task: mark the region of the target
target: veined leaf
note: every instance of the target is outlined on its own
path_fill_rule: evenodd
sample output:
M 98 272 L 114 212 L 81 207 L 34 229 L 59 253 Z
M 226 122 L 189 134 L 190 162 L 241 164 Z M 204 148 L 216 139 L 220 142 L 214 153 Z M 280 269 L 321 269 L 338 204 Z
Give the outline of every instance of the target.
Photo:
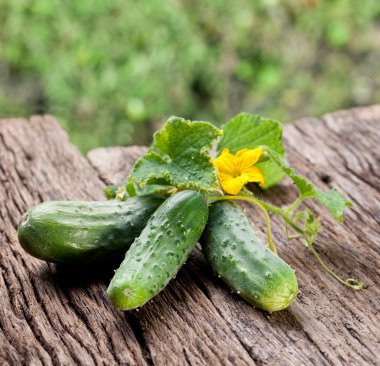
M 345 199 L 345 198 L 338 190 L 334 188 L 329 191 L 325 192 L 317 190 L 307 179 L 297 174 L 295 170 L 287 165 L 285 163 L 280 155 L 269 147 L 264 147 L 264 150 L 277 165 L 291 178 L 299 190 L 302 197 L 307 198 L 313 198 L 318 200 L 323 205 L 328 208 L 331 213 L 337 221 L 342 222 L 343 220 L 343 214 L 346 207 L 352 207 L 352 203 Z
M 222 135 L 222 131 L 217 128 L 208 122 L 193 121 L 188 121 L 178 117 L 171 117 L 160 130 L 155 133 L 153 143 L 149 151 L 141 158 L 136 163 L 129 179 L 140 188 L 144 188 L 145 186 L 157 184 L 157 181 L 165 182 L 166 185 L 175 187 L 179 189 L 193 189 L 205 194 L 221 194 L 219 183 L 216 170 L 213 165 L 209 155 L 209 151 L 218 137 Z
M 277 121 L 246 113 L 241 113 L 222 126 L 223 132 L 223 137 L 219 143 L 217 149 L 219 154 L 224 148 L 228 148 L 232 154 L 240 150 L 246 148 L 253 149 L 263 145 L 269 146 L 274 151 L 283 156 L 284 152 L 282 141 L 282 125 Z M 265 184 L 264 188 L 268 188 L 276 184 L 283 178 L 284 174 L 282 170 L 271 160 L 258 163 L 256 166 L 263 172 L 265 180 Z

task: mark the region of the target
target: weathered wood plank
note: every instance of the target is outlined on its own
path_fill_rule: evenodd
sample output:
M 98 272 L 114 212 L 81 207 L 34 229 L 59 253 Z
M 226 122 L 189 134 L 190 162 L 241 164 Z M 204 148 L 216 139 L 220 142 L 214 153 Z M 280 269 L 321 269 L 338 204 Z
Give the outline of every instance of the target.
M 3 362 L 16 365 L 27 364 L 60 364 L 145 363 L 142 351 L 132 329 L 122 315 L 110 308 L 104 300 L 104 287 L 94 283 L 88 283 L 84 286 L 74 286 L 70 279 L 63 276 L 58 279 L 56 267 L 34 259 L 22 252 L 17 241 L 16 229 L 19 218 L 23 211 L 41 201 L 55 199 L 102 199 L 102 191 L 103 185 L 90 165 L 69 142 L 67 136 L 51 117 L 33 118 L 29 121 L 18 119 L 0 121 L 0 265 L 0 322 L 1 336 L 4 341 L 0 343 L 0 354 Z
M 147 151 L 147 147 L 139 146 L 133 146 L 128 148 L 122 147 L 97 148 L 90 151 L 87 157 L 90 162 L 95 168 L 103 182 L 104 182 L 108 185 L 121 183 L 121 182 L 125 181 L 127 171 L 128 172 L 132 169 L 134 162 Z
M 2 364 L 56 364 L 81 365 L 104 364 L 108 365 L 117 364 L 139 365 L 150 364 L 239 364 L 246 365 L 255 363 L 224 319 L 196 283 L 191 279 L 189 270 L 183 270 L 172 285 L 139 313 L 122 313 L 112 308 L 105 295 L 106 286 L 112 275 L 112 271 L 100 270 L 95 273 L 83 273 L 44 263 L 25 254 L 18 244 L 16 230 L 19 218 L 26 209 L 44 200 L 59 199 L 103 199 L 102 191 L 106 177 L 98 174 L 69 142 L 67 137 L 52 117 L 35 117 L 30 120 L 16 119 L 0 121 L 0 332 L 0 359 Z M 119 166 L 124 167 L 122 159 L 118 159 Z
M 228 324 L 252 358 L 259 364 L 332 364 L 336 365 L 357 364 L 379 364 L 380 344 L 379 320 L 380 300 L 379 282 L 380 256 L 380 106 L 338 112 L 319 118 L 307 118 L 285 127 L 285 139 L 289 162 L 302 174 L 308 177 L 322 190 L 335 186 L 347 195 L 355 204 L 355 209 L 347 212 L 344 223 L 341 227 L 328 216 L 327 212 L 311 201 L 307 205 L 322 216 L 325 229 L 320 235 L 316 247 L 327 263 L 343 276 L 348 275 L 363 280 L 368 287 L 362 292 L 356 292 L 339 284 L 320 268 L 308 250 L 298 240 L 288 241 L 283 239 L 283 225 L 278 219 L 274 219 L 273 229 L 281 256 L 296 269 L 300 285 L 300 293 L 296 302 L 288 310 L 270 315 L 254 310 L 242 300 L 229 292 L 227 287 L 214 277 L 198 249 L 191 258 L 185 271 L 202 290 Z M 107 168 L 108 155 L 114 157 L 116 153 L 122 162 L 136 158 L 136 151 L 129 148 L 100 149 L 88 156 L 93 167 L 111 183 L 119 182 L 123 174 L 112 171 Z M 281 185 L 265 193 L 266 198 L 278 204 L 289 202 L 296 196 L 291 183 L 285 180 Z M 262 219 L 257 219 L 260 213 L 246 206 L 249 215 L 261 232 L 265 230 Z M 150 305 L 136 316 L 136 321 L 145 323 L 150 311 Z M 147 348 L 155 347 L 156 338 L 147 337 Z M 153 330 L 144 328 L 149 335 Z M 114 167 L 119 165 L 113 160 Z M 190 286 L 184 281 L 183 286 Z

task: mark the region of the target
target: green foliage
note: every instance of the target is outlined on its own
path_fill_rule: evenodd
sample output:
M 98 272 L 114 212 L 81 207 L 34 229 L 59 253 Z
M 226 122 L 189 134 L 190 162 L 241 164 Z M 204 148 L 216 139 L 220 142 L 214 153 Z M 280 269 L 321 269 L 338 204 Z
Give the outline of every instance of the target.
M 245 148 L 253 149 L 265 144 L 282 156 L 284 151 L 282 140 L 282 126 L 279 122 L 256 115 L 252 115 L 247 113 L 241 113 L 232 119 L 222 127 L 224 134 L 218 146 L 219 154 L 224 148 L 228 148 L 234 155 L 238 151 Z M 275 162 L 268 160 L 255 165 L 261 169 L 265 177 L 265 188 L 271 187 L 277 183 L 283 178 L 284 174 L 282 170 Z
M 295 170 L 286 164 L 278 153 L 267 147 L 266 146 L 265 151 L 271 158 L 293 181 L 297 187 L 300 193 L 300 199 L 309 198 L 313 198 L 317 200 L 328 209 L 337 221 L 342 222 L 343 220 L 343 213 L 347 207 L 352 207 L 352 204 L 338 191 L 334 188 L 329 191 L 325 192 L 320 191 L 315 188 L 312 183 L 305 178 L 297 174 Z
M 139 187 L 143 188 L 148 185 L 163 184 L 169 186 L 173 186 L 179 189 L 194 189 L 207 194 L 221 192 L 218 181 L 216 171 L 209 157 L 209 151 L 216 140 L 223 132 L 207 122 L 192 122 L 176 117 L 172 117 L 166 123 L 161 130 L 155 133 L 153 144 L 148 152 L 135 163 L 134 170 L 128 178 Z
M 54 0 L 1 0 L 0 7 L 0 116 L 17 115 L 46 112 L 55 114 L 69 131 L 74 141 L 85 151 L 95 146 L 137 143 L 150 143 L 150 136 L 169 115 L 176 114 L 191 119 L 209 120 L 218 125 L 242 110 L 269 116 L 284 121 L 307 115 L 315 115 L 352 105 L 380 102 L 380 74 L 378 70 L 380 55 L 379 33 L 380 1 L 368 0 L 364 4 L 356 0 L 323 1 L 319 0 L 279 0 L 193 1 L 180 0 L 162 1 L 94 0 L 89 2 L 76 0 L 66 2 Z
M 352 206 L 341 193 L 334 189 L 327 192 L 322 192 L 318 190 L 305 178 L 297 174 L 295 170 L 286 164 L 283 160 L 282 130 L 281 125 L 277 122 L 263 118 L 257 115 L 238 114 L 220 130 L 207 122 L 196 122 L 188 121 L 178 117 L 172 117 L 166 123 L 154 136 L 153 144 L 145 155 L 137 161 L 129 177 L 126 187 L 129 195 L 141 195 L 154 192 L 173 193 L 179 190 L 189 189 L 198 191 L 205 195 L 209 203 L 227 200 L 243 200 L 257 205 L 264 214 L 267 229 L 268 247 L 277 255 L 276 247 L 272 239 L 269 211 L 280 216 L 285 222 L 290 227 L 304 238 L 306 244 L 324 269 L 339 281 L 349 287 L 359 290 L 363 289 L 363 284 L 353 279 L 344 280 L 326 265 L 315 250 L 313 246 L 320 229 L 320 218 L 315 218 L 313 212 L 309 209 L 299 210 L 299 206 L 304 199 L 314 198 L 327 208 L 337 221 L 342 222 L 345 209 Z M 263 149 L 266 163 L 271 162 L 294 182 L 300 193 L 299 197 L 291 204 L 285 207 L 278 207 L 256 197 L 249 189 L 244 188 L 236 195 L 227 195 L 222 192 L 218 181 L 217 172 L 212 163 L 211 148 L 224 131 L 225 134 L 217 150 L 229 146 L 233 152 L 242 149 L 256 147 L 259 143 Z M 265 177 L 276 170 L 270 168 L 264 173 Z M 110 187 L 108 194 L 113 195 L 114 187 Z M 228 165 L 237 164 L 231 160 Z M 264 141 L 268 146 L 263 146 Z M 221 219 L 218 224 L 223 224 Z M 278 152 L 269 146 L 276 148 Z

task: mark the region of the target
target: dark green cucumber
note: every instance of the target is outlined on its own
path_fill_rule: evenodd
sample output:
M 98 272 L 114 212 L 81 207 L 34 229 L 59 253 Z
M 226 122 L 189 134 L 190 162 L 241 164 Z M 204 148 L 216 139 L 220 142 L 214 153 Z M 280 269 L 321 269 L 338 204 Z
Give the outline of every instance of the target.
M 25 250 L 33 256 L 49 262 L 73 264 L 92 264 L 98 261 L 105 261 L 124 254 L 134 240 L 142 231 L 150 217 L 164 200 L 156 197 L 134 197 L 124 202 L 114 201 L 84 202 L 78 201 L 53 201 L 40 204 L 27 211 L 20 220 L 18 231 L 19 242 Z
M 281 310 L 289 306 L 297 296 L 298 286 L 294 270 L 280 258 L 271 252 L 258 238 L 248 219 L 240 208 L 235 203 L 224 201 L 217 201 L 209 207 L 209 220 L 201 239 L 202 249 L 205 256 L 217 274 L 238 294 L 255 307 L 271 312 Z
M 207 221 L 208 213 L 208 206 L 203 196 L 195 191 L 182 191 L 167 199 L 153 215 L 139 237 L 134 241 L 126 255 L 124 260 L 114 276 L 108 288 L 107 293 L 113 305 L 117 308 L 123 310 L 131 310 L 143 305 L 161 291 L 177 273 L 187 259 L 202 233 Z

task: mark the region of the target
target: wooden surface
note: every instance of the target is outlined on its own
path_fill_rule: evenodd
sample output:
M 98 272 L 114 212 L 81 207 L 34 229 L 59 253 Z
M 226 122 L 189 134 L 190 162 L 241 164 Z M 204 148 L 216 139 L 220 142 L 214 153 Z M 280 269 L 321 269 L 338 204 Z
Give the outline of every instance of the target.
M 335 113 L 318 118 L 307 118 L 285 127 L 285 137 L 288 161 L 323 190 L 335 185 L 355 203 L 355 209 L 346 213 L 344 226 L 337 225 L 322 208 L 311 202 L 307 204 L 322 216 L 325 229 L 316 244 L 317 250 L 338 273 L 359 278 L 368 286 L 363 292 L 356 292 L 337 283 L 318 266 L 310 252 L 298 240 L 288 241 L 284 240 L 282 223 L 274 218 L 273 229 L 280 255 L 295 268 L 299 281 L 300 291 L 296 301 L 289 309 L 272 315 L 253 309 L 225 286 L 211 271 L 197 246 L 185 267 L 164 291 L 139 311 L 123 313 L 112 308 L 104 294 L 113 270 L 99 268 L 91 274 L 88 270 L 74 270 L 46 264 L 23 253 L 17 241 L 16 229 L 19 218 L 26 209 L 44 200 L 81 199 L 103 199 L 102 189 L 105 184 L 117 183 L 125 177 L 133 162 L 142 150 L 138 148 L 119 148 L 97 149 L 89 153 L 87 161 L 70 142 L 53 117 L 35 117 L 30 120 L 14 119 L 0 121 L 0 365 L 117 365 L 328 365 L 379 365 L 380 260 L 380 105 Z M 291 183 L 285 180 L 281 185 L 265 194 L 268 200 L 279 204 L 288 202 L 296 196 Z M 259 231 L 265 233 L 261 213 L 246 208 Z

